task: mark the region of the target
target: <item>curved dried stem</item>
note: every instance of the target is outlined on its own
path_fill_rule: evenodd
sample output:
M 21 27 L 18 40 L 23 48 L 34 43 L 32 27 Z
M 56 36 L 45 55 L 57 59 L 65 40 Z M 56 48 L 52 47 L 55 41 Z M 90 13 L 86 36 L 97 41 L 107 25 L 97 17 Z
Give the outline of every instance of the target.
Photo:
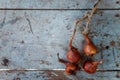
M 83 34 L 88 34 L 89 30 L 89 25 L 92 19 L 92 17 L 96 11 L 99 3 L 101 0 L 98 0 L 96 4 L 94 6 L 91 12 L 92 13 L 87 13 L 88 18 L 86 22 L 86 25 L 84 29 Z
M 57 53 L 58 60 L 59 62 L 65 64 L 66 66 L 68 62 L 69 64 L 69 62 L 64 60 L 59 57 L 59 53 Z
M 72 47 L 72 43 L 75 36 L 76 31 L 76 27 L 78 26 L 75 25 L 73 33 L 71 37 L 69 45 L 69 49 L 73 48 Z
M 88 18 L 88 14 L 84 14 L 86 15 L 83 15 L 83 17 L 79 19 L 76 20 L 75 24 L 77 25 L 82 23 L 82 21 Z
M 74 26 L 74 30 L 70 40 L 69 47 L 70 50 L 72 47 L 72 43 L 75 36 L 76 30 L 78 23 L 80 26 L 83 20 L 87 20 L 86 25 L 84 28 L 84 31 L 81 33 L 86 34 L 88 34 L 89 28 L 88 27 L 91 21 L 92 17 L 94 13 L 97 9 L 97 7 L 99 3 L 101 0 L 98 0 L 98 1 L 94 6 L 90 14 L 88 11 L 82 18 L 76 20 Z
M 78 23 L 80 25 L 84 19 L 85 20 L 87 17 L 87 15 L 85 15 L 81 18 L 76 20 L 74 24 L 74 28 L 73 33 L 71 37 L 69 45 L 69 49 L 73 48 L 72 47 L 72 43 L 75 36 L 76 30 Z

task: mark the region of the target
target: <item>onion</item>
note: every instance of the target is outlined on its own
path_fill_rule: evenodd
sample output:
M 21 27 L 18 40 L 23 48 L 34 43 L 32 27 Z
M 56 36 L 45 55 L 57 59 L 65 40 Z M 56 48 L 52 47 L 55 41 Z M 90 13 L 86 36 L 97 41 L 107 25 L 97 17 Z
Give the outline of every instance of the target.
M 71 75 L 75 74 L 77 70 L 80 70 L 80 68 L 79 64 L 75 63 L 71 63 L 62 59 L 59 58 L 59 53 L 57 54 L 58 58 L 58 61 L 66 65 L 66 66 L 65 70 L 66 74 Z
M 102 63 L 102 61 L 91 61 L 93 62 L 89 61 L 86 61 L 83 66 L 84 69 L 87 73 L 92 74 L 96 72 L 97 68 L 98 65 Z
M 67 56 L 66 56 L 69 61 L 69 62 L 74 63 L 75 63 L 79 62 L 80 58 L 80 54 L 78 50 L 76 50 L 78 49 L 72 46 L 72 48 L 67 52 Z
M 74 30 L 69 43 L 69 48 L 68 49 L 70 50 L 68 50 L 66 58 L 67 58 L 69 62 L 74 63 L 75 63 L 79 62 L 80 58 L 80 53 L 76 47 L 72 46 L 72 43 L 75 36 L 76 31 L 76 27 L 75 25 Z
M 93 55 L 97 53 L 97 48 L 89 37 L 88 34 L 84 34 L 84 39 L 85 37 L 86 44 L 85 44 L 83 49 L 85 54 L 89 56 L 89 55 Z

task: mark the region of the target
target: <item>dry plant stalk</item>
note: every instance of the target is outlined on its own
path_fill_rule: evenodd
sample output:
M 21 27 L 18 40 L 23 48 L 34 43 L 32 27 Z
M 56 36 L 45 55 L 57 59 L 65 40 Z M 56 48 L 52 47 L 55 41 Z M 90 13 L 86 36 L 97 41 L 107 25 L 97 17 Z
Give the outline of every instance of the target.
M 75 26 L 74 33 L 76 29 L 76 27 L 79 23 L 79 26 L 85 19 L 86 23 L 86 27 L 85 25 L 84 30 L 82 33 L 85 34 L 87 34 L 89 30 L 89 28 L 88 28 L 92 18 L 97 9 L 98 5 L 99 4 L 101 0 L 98 0 L 94 6 L 91 12 L 87 12 L 82 18 L 76 20 L 75 22 Z M 73 33 L 73 35 L 74 35 L 74 34 Z
M 72 43 L 73 38 L 74 40 L 74 36 L 76 31 L 76 27 L 79 23 L 80 26 L 83 21 L 87 22 L 86 23 L 86 25 L 82 27 L 85 29 L 83 30 L 82 33 L 85 39 L 86 43 L 84 46 L 83 51 L 84 49 L 84 53 L 88 56 L 91 56 L 97 53 L 98 52 L 97 48 L 90 38 L 89 37 L 88 33 L 89 35 L 89 25 L 95 12 L 97 9 L 98 5 L 101 0 L 98 0 L 91 11 L 92 12 L 87 12 L 83 17 L 77 20 L 76 19 L 75 26 L 71 40 L 71 45 Z
M 69 49 L 72 45 L 72 43 L 75 36 L 77 25 L 77 24 L 81 24 L 83 20 L 85 20 L 87 18 L 87 14 L 85 15 L 81 18 L 76 20 L 74 24 L 74 28 L 73 33 L 70 40 Z
M 84 34 L 88 36 L 86 37 L 85 35 L 86 39 L 85 37 L 87 43 L 89 43 L 85 46 L 88 46 L 83 48 L 86 49 L 91 48 L 89 50 L 91 51 L 92 49 L 92 53 L 90 53 L 90 55 L 93 54 L 92 55 L 96 53 L 96 49 L 97 50 L 95 46 L 90 39 L 87 34 L 88 34 L 88 27 L 91 21 L 92 17 L 94 13 L 97 9 L 97 7 L 99 3 L 101 0 L 98 0 L 98 1 L 94 6 L 90 14 L 88 11 L 82 18 L 76 20 L 74 24 L 74 28 L 72 36 L 71 36 L 68 48 L 67 55 L 66 54 L 67 61 L 64 60 L 59 57 L 59 52 L 57 55 L 59 63 L 60 62 L 66 65 L 66 66 L 65 70 L 66 74 L 70 75 L 76 73 L 76 71 L 80 70 L 80 65 L 79 64 L 81 57 L 80 53 L 76 47 L 72 46 L 72 43 L 75 36 L 77 25 L 80 24 L 85 20 L 86 21 L 86 25 L 84 29 L 83 34 L 84 36 Z M 88 53 L 85 52 L 87 56 Z M 96 71 L 96 68 L 93 70 Z M 92 67 L 90 68 L 93 68 L 93 64 Z M 91 63 L 93 63 L 92 61 Z M 86 66 L 85 67 L 86 69 Z
M 99 3 L 101 0 L 98 0 L 98 1 L 94 6 L 90 14 L 88 11 L 82 18 L 76 20 L 74 26 L 74 30 L 70 40 L 69 49 L 72 45 L 72 43 L 75 36 L 77 25 L 77 24 L 81 24 L 84 20 L 88 21 L 86 22 L 86 26 L 83 32 L 84 34 L 84 32 L 88 32 L 88 27 L 91 21 L 93 15 L 97 9 L 97 7 Z

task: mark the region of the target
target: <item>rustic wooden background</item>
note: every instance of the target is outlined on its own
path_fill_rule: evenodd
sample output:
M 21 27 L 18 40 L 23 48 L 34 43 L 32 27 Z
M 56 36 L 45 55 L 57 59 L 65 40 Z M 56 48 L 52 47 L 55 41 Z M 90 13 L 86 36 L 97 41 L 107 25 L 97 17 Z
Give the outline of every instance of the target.
M 59 51 L 61 57 L 65 59 L 67 48 L 71 34 L 72 34 L 74 21 L 78 18 L 82 17 L 84 13 L 91 9 L 97 0 L 0 0 L 0 80 L 120 80 L 120 0 L 104 0 L 100 3 L 98 12 L 94 16 L 90 27 L 91 31 L 90 35 L 92 38 L 94 42 L 98 47 L 101 51 L 96 55 L 95 56 L 95 60 L 103 59 L 104 63 L 98 67 L 100 69 L 94 74 L 88 74 L 83 71 L 82 70 L 78 72 L 76 76 L 68 76 L 64 73 L 63 68 L 64 70 L 65 66 L 57 61 L 57 54 Z M 77 33 L 73 45 L 77 47 L 81 50 L 82 42 L 84 39 L 80 32 L 78 28 Z

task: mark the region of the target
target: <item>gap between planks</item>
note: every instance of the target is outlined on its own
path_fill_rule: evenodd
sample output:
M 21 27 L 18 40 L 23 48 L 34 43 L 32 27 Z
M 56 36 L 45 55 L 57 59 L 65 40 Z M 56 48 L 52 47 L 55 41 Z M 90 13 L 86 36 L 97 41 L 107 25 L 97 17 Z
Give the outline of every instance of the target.
M 0 71 L 64 71 L 66 69 L 0 69 Z M 103 70 L 97 69 L 98 72 L 114 72 L 118 71 L 119 73 L 120 70 Z M 84 71 L 82 68 L 80 71 Z
M 91 8 L 85 9 L 50 9 L 44 8 L 46 9 L 41 9 L 33 8 L 35 9 L 25 8 L 0 8 L 0 10 L 55 10 L 53 11 L 60 10 L 93 10 Z M 110 8 L 112 9 L 108 8 L 101 9 L 103 8 L 98 8 L 98 10 L 120 10 L 120 8 Z

